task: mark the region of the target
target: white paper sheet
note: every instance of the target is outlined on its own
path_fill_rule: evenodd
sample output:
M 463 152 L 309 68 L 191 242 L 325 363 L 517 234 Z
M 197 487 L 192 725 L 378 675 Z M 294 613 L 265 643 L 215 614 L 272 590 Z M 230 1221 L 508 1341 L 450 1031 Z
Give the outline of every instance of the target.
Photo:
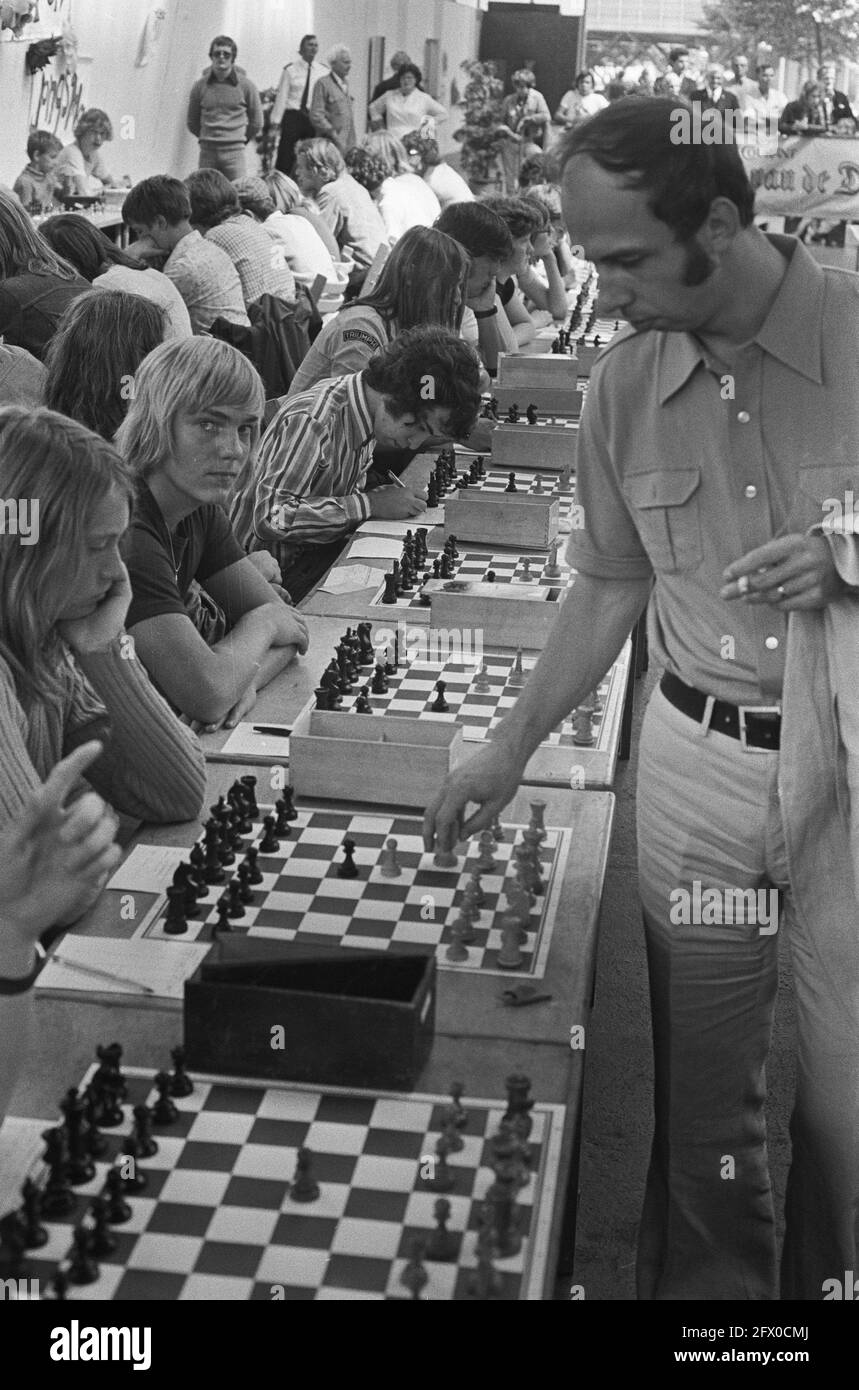
M 162 893 L 171 881 L 175 869 L 187 856 L 187 848 L 146 844 L 137 844 L 107 883 L 107 887 L 118 891 L 129 892 Z
M 353 542 L 348 555 L 349 561 L 358 558 L 365 558 L 400 559 L 402 552 L 402 538 L 398 536 L 359 536 Z M 404 529 L 402 535 L 406 535 Z
M 368 566 L 358 565 L 336 566 L 326 578 L 324 582 L 318 586 L 317 592 L 329 593 L 337 595 L 347 593 L 355 592 L 375 586 L 379 581 L 379 571 Z
M 56 989 L 149 996 L 182 1000 L 184 991 L 184 982 L 196 969 L 211 949 L 211 943 L 103 938 L 67 934 L 61 941 L 54 956 L 50 958 L 37 981 L 37 990 Z
M 290 725 L 278 725 L 276 721 L 267 722 L 257 727 L 249 722 L 239 722 L 219 751 L 220 755 L 240 760 L 246 758 L 253 761 L 259 760 L 268 763 L 285 763 L 288 758 Z M 254 731 L 260 727 L 283 730 L 283 734 L 265 734 Z M 212 756 L 218 758 L 218 752 Z

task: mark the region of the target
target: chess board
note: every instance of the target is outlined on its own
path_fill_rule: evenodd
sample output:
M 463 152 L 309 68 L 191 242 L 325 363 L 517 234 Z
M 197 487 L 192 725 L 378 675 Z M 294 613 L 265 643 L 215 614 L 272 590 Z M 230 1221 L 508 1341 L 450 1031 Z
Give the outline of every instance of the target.
M 179 1116 L 172 1125 L 152 1128 L 160 1150 L 136 1166 L 148 1178 L 145 1191 L 126 1194 L 132 1213 L 129 1221 L 111 1227 L 117 1249 L 98 1258 L 99 1278 L 87 1285 L 69 1285 L 67 1299 L 136 1301 L 251 1300 L 388 1300 L 412 1297 L 399 1281 L 416 1237 L 429 1237 L 435 1228 L 433 1206 L 439 1195 L 423 1177 L 433 1171 L 446 1096 L 311 1088 L 195 1075 L 193 1094 L 175 1101 Z M 561 1194 L 559 1170 L 565 1107 L 537 1102 L 533 1109 L 530 1174 L 516 1201 L 522 1247 L 517 1255 L 495 1261 L 503 1300 L 547 1298 L 553 1273 L 548 1266 L 554 1206 Z M 420 1297 L 433 1301 L 469 1299 L 481 1205 L 494 1178 L 489 1143 L 505 1110 L 503 1101 L 463 1099 L 468 1118 L 462 1150 L 447 1159 L 455 1177 L 448 1228 L 457 1238 L 457 1257 L 447 1262 L 423 1260 L 429 1279 Z M 25 1252 L 25 1273 L 47 1291 L 59 1264 L 67 1270 L 73 1230 L 87 1214 L 92 1198 L 103 1191 L 108 1169 L 120 1162 L 123 1140 L 132 1132 L 132 1106 L 155 1101 L 156 1093 L 149 1073 L 126 1067 L 128 1094 L 121 1126 L 104 1131 L 109 1143 L 91 1182 L 77 1187 L 75 1208 L 67 1217 L 41 1219 L 49 1234 L 46 1246 Z M 311 1149 L 320 1195 L 312 1204 L 293 1201 L 289 1192 L 299 1145 Z M 3 1214 L 21 1204 L 14 1186 L 3 1192 Z M 39 1159 L 31 1175 L 39 1182 L 46 1174 Z
M 468 959 L 451 963 L 446 958 L 465 887 L 481 855 L 478 842 L 470 839 L 458 853 L 456 868 L 440 868 L 423 848 L 422 822 L 414 817 L 309 809 L 298 805 L 298 815 L 276 853 L 258 855 L 263 882 L 253 887 L 255 903 L 244 906 L 244 916 L 231 921 L 233 931 L 305 944 L 338 945 L 360 949 L 436 950 L 438 967 L 509 977 L 512 971 L 496 964 L 502 943 L 501 920 L 509 909 L 502 897 L 505 881 L 512 881 L 516 867 L 513 856 L 525 826 L 504 825 L 504 839 L 493 848 L 497 869 L 480 875 L 486 901 L 474 926 L 476 939 L 466 947 Z M 516 975 L 544 976 L 570 845 L 570 830 L 547 826 L 540 854 L 544 892 L 537 896 L 522 948 L 523 962 Z M 165 931 L 166 896 L 147 914 L 134 934 L 166 941 L 208 941 L 218 920 L 217 906 L 236 865 L 224 867 L 225 881 L 211 886 L 199 903 L 200 916 L 188 919 L 186 932 L 174 936 Z M 396 838 L 400 876 L 384 877 L 378 862 L 388 837 Z M 354 840 L 358 878 L 340 878 L 337 871 L 343 860 L 342 843 L 347 835 Z M 262 817 L 274 808 L 262 806 L 245 843 L 258 845 L 263 832 Z
M 575 501 L 575 478 L 565 482 L 562 476 L 556 474 L 523 472 L 519 469 L 487 468 L 485 477 L 469 484 L 466 490 L 448 492 L 443 500 L 475 491 L 481 491 L 493 494 L 502 494 L 506 492 L 510 472 L 514 471 L 517 493 L 540 496 L 544 495 L 549 499 L 557 497 L 559 503 L 560 527 L 561 532 L 569 532 L 573 526 Z
M 416 629 L 408 633 L 405 659 L 401 651 L 399 670 L 388 676 L 389 690 L 383 694 L 368 694 L 373 714 L 423 717 L 459 723 L 466 741 L 484 741 L 514 705 L 524 683 L 537 661 L 536 655 L 522 654 L 522 683 L 510 678 L 517 657 L 513 651 L 484 651 L 486 691 L 476 690 L 477 674 L 481 661 L 475 656 L 463 661 L 459 656 L 433 658 L 429 653 L 434 633 Z M 623 696 L 625 672 L 619 660 L 598 688 L 598 706 L 591 719 L 592 745 L 576 744 L 573 715 L 568 716 L 548 736 L 541 747 L 581 752 L 606 750 L 609 737 L 609 722 L 605 716 Z M 437 712 L 431 708 L 437 697 L 436 682 L 445 681 L 444 698 L 450 709 L 446 712 Z M 353 713 L 359 693 L 368 679 L 356 685 L 353 694 L 344 696 L 341 711 Z M 429 654 L 421 654 L 425 643 Z
M 486 581 L 489 571 L 493 572 L 495 582 L 531 583 L 537 586 L 569 586 L 575 573 L 563 560 L 559 552 L 556 560 L 557 574 L 548 577 L 544 572 L 549 559 L 544 555 L 519 553 L 508 551 L 488 555 L 469 551 L 459 553 L 459 558 L 452 563 L 450 578 Z M 432 568 L 433 559 L 440 558 L 440 553 L 432 552 L 421 568 L 412 591 L 401 594 L 395 604 L 384 604 L 385 585 L 383 581 L 370 603 L 370 607 L 390 610 L 416 608 L 424 610 L 429 606 L 422 597 L 420 584 L 423 574 Z

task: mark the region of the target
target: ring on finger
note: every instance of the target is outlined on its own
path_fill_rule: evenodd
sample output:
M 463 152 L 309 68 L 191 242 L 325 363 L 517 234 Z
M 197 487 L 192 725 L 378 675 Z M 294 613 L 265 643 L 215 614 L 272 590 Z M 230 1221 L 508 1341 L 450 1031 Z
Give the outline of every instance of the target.
M 749 577 L 746 575 L 742 575 L 737 579 L 738 591 L 741 596 L 747 595 L 749 591 Z
M 777 592 L 781 598 L 786 594 L 786 587 L 782 584 L 782 585 L 777 586 Z

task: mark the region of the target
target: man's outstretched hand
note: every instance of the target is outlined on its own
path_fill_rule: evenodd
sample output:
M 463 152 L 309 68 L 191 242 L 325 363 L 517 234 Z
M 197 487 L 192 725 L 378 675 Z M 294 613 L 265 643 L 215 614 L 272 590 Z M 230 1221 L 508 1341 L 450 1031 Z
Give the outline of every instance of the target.
M 459 842 L 490 826 L 515 794 L 524 769 L 512 761 L 508 750 L 498 743 L 487 745 L 450 775 L 442 788 L 427 808 L 424 819 L 424 842 L 427 850 L 452 851 Z M 476 803 L 478 809 L 466 817 L 468 803 Z

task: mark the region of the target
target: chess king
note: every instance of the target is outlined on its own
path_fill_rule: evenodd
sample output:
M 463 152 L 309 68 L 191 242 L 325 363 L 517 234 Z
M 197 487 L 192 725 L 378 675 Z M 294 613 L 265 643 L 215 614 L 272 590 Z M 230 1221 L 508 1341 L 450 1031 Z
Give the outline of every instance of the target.
M 510 800 L 536 746 L 606 673 L 640 614 L 648 606 L 650 644 L 664 673 L 651 699 L 642 730 L 637 797 L 639 876 L 654 1015 L 656 1125 L 638 1246 L 637 1289 L 641 1300 L 818 1300 L 833 1271 L 859 1269 L 859 934 L 859 814 L 847 778 L 859 785 L 856 746 L 859 632 L 859 540 L 853 528 L 825 529 L 822 501 L 856 489 L 859 421 L 849 364 L 859 352 L 859 276 L 819 266 L 798 239 L 763 233 L 754 223 L 754 194 L 736 146 L 672 144 L 673 99 L 618 100 L 570 133 L 560 152 L 565 223 L 600 273 L 599 315 L 628 321 L 595 364 L 582 423 L 575 494 L 585 516 L 567 557 L 579 574 L 518 703 L 474 757 L 456 769 L 426 812 L 425 841 L 444 847 L 488 824 Z M 671 893 L 698 879 L 704 888 L 778 887 L 792 954 L 797 1014 L 797 1079 L 780 1280 L 766 1145 L 765 1074 L 778 982 L 778 936 L 749 923 L 680 925 L 670 921 Z M 723 634 L 734 634 L 734 660 L 723 659 Z M 724 1155 L 737 1157 L 727 1181 Z

